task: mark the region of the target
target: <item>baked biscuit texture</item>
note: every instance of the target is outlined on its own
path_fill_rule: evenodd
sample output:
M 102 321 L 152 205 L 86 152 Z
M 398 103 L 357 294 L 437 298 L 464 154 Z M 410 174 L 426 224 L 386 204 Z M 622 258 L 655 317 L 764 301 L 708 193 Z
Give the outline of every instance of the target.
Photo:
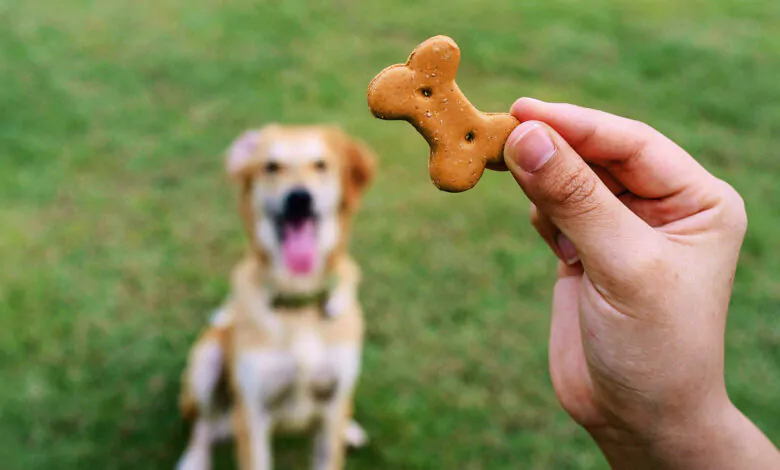
M 475 186 L 486 168 L 499 171 L 507 170 L 503 159 L 503 147 L 510 133 L 520 122 L 507 113 L 483 113 L 474 107 L 459 88 L 455 81 L 460 59 L 460 51 L 455 41 L 442 35 L 430 38 L 414 49 L 405 64 L 397 64 L 386 68 L 371 81 L 367 91 L 368 106 L 375 117 L 385 120 L 405 120 L 412 124 L 430 145 L 429 168 L 431 180 L 440 190 L 456 193 L 467 190 Z

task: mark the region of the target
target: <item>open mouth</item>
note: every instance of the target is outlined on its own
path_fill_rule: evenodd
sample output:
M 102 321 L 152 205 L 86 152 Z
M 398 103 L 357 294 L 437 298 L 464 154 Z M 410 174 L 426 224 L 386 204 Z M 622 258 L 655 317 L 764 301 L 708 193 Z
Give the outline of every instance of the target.
M 277 233 L 280 241 L 282 258 L 285 265 L 290 272 L 297 275 L 311 274 L 315 266 L 317 257 L 317 218 L 313 208 L 313 201 L 310 193 L 305 190 L 294 190 L 287 195 L 282 212 L 276 219 Z

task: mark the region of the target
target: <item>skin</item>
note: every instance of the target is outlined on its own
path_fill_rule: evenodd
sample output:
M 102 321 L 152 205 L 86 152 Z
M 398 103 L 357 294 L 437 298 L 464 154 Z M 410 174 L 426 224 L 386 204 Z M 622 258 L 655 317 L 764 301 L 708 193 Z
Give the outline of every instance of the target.
M 522 122 L 508 138 L 505 149 L 505 163 L 532 204 L 532 224 L 561 260 L 553 300 L 549 354 L 552 383 L 559 401 L 572 418 L 589 432 L 613 468 L 695 469 L 780 468 L 780 452 L 730 401 L 724 382 L 724 334 L 733 278 L 747 223 L 743 200 L 732 187 L 710 174 L 679 146 L 646 124 L 597 111 L 566 104 L 551 104 L 523 97 L 513 105 L 510 113 Z

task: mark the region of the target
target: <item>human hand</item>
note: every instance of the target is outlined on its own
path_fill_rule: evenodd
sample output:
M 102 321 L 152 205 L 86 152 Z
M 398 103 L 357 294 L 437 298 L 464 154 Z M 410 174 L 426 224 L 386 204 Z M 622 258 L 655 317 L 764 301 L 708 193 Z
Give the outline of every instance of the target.
M 559 401 L 572 418 L 589 431 L 614 467 L 657 468 L 780 468 L 780 456 L 770 442 L 730 403 L 724 383 L 724 331 L 735 269 L 747 222 L 743 201 L 732 187 L 710 174 L 680 147 L 644 123 L 566 104 L 549 104 L 526 98 L 517 101 L 510 112 L 522 122 L 507 139 L 504 155 L 508 168 L 532 202 L 532 224 L 561 260 L 553 301 L 549 355 L 551 379 Z

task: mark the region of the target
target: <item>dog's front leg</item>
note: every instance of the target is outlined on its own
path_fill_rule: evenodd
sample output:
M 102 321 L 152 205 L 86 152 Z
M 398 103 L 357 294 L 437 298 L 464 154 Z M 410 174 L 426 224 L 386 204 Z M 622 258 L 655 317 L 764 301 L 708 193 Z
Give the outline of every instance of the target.
M 268 350 L 251 350 L 242 352 L 236 361 L 235 375 L 236 393 L 239 406 L 235 415 L 239 457 L 242 470 L 268 470 L 272 469 L 271 438 L 273 425 L 272 410 L 287 397 L 295 381 L 297 367 L 294 357 L 287 353 Z
M 271 418 L 260 406 L 242 400 L 234 409 L 234 425 L 236 433 L 236 447 L 239 466 L 240 470 L 272 470 L 271 441 Z
M 209 470 L 211 466 L 211 446 L 218 436 L 218 426 L 221 412 L 215 409 L 214 393 L 223 371 L 223 352 L 224 330 L 215 324 L 204 331 L 191 350 L 183 377 L 180 404 L 183 414 L 195 420 L 187 448 L 175 467 L 179 470 Z
M 211 470 L 211 447 L 213 434 L 209 420 L 204 418 L 198 418 L 193 428 L 188 446 L 184 453 L 176 464 L 176 470 Z
M 335 401 L 327 406 L 318 431 L 315 437 L 313 464 L 312 469 L 317 470 L 340 470 L 344 467 L 346 446 L 345 435 L 349 416 L 349 401 L 344 397 L 337 397 Z

